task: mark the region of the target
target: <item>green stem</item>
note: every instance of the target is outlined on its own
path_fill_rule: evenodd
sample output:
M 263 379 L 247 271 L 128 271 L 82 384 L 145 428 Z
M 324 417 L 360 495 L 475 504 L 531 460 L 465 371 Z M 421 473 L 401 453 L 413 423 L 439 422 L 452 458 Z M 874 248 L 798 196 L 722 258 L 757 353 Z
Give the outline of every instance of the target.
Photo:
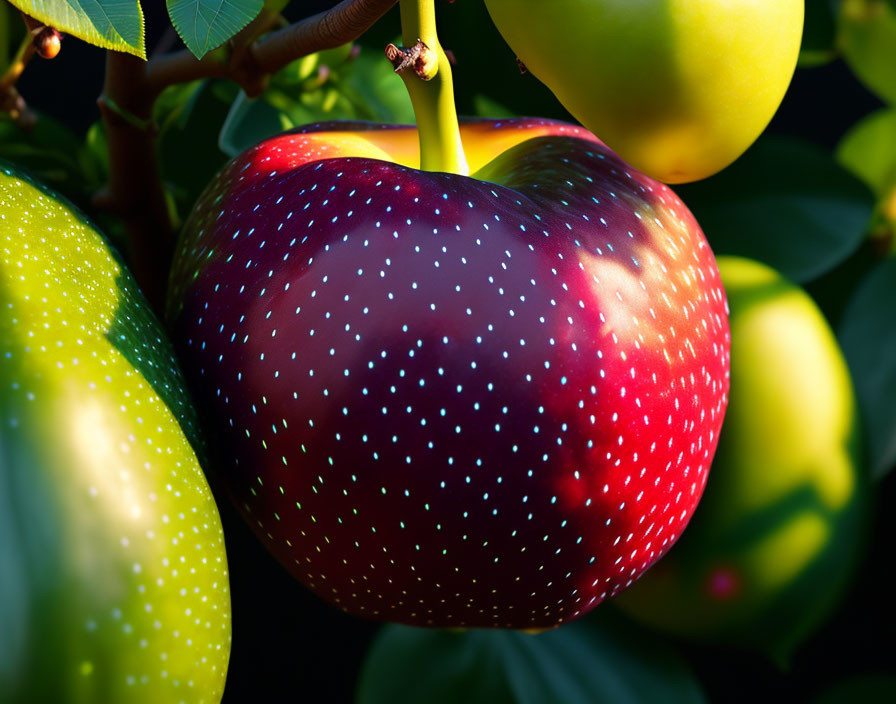
M 434 0 L 400 0 L 400 10 L 404 46 L 411 47 L 420 39 L 437 57 L 437 70 L 431 80 L 424 81 L 412 70 L 404 70 L 402 74 L 413 105 L 419 134 L 421 159 L 420 168 L 427 171 L 438 171 L 467 175 L 469 170 L 461 141 L 455 105 L 450 62 L 440 44 L 437 36 Z

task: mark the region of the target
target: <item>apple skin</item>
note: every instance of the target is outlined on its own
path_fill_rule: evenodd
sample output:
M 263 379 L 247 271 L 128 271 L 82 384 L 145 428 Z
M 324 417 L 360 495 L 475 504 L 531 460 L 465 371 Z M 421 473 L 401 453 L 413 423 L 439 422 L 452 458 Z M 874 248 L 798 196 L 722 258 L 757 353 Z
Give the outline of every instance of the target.
M 832 330 L 813 301 L 804 291 L 762 263 L 734 257 L 719 257 L 719 265 L 731 309 L 731 398 L 706 493 L 685 536 L 666 558 L 616 602 L 639 621 L 677 635 L 715 643 L 728 643 L 755 648 L 783 661 L 836 604 L 860 556 L 865 533 L 866 479 L 863 473 L 858 414 L 850 374 Z
M 681 533 L 702 492 L 728 398 L 728 334 L 725 300 L 711 251 L 691 214 L 668 188 L 631 170 L 588 132 L 578 127 L 540 120 L 468 121 L 460 129 L 475 178 L 419 171 L 415 128 L 337 123 L 309 126 L 265 141 L 234 159 L 209 186 L 187 223 L 176 255 L 169 298 L 173 336 L 218 454 L 217 468 L 248 523 L 283 565 L 320 596 L 356 615 L 426 626 L 548 628 L 581 615 L 623 588 L 661 556 Z
M 6 704 L 117 702 L 160 704 L 221 701 L 230 650 L 230 602 L 227 564 L 219 515 L 191 443 L 200 449 L 195 416 L 167 339 L 132 278 L 102 236 L 74 207 L 5 163 L 0 163 L 0 632 L 0 698 Z
M 566 109 L 635 168 L 666 183 L 697 181 L 716 173 L 739 157 L 765 129 L 781 102 L 792 77 L 800 49 L 804 11 L 804 0 L 636 0 L 486 0 L 487 9 L 504 39 L 532 73 L 552 90 Z

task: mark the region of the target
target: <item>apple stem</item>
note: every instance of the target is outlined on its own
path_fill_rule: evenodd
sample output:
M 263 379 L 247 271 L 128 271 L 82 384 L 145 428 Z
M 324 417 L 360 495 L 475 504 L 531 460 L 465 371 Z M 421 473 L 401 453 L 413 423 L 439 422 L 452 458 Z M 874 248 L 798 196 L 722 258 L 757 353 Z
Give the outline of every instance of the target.
M 401 49 L 390 44 L 386 51 L 404 81 L 412 102 L 416 118 L 420 144 L 420 169 L 428 171 L 436 171 L 467 175 L 469 171 L 461 140 L 454 98 L 451 64 L 437 37 L 434 0 L 400 0 L 400 7 L 403 41 L 407 48 Z

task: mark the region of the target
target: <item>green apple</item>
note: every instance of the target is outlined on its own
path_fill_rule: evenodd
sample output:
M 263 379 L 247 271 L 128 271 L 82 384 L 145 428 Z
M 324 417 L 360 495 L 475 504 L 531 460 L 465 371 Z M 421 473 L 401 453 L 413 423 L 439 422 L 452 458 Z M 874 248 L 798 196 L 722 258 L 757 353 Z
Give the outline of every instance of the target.
M 748 646 L 782 659 L 826 616 L 848 580 L 861 545 L 864 478 L 861 468 L 858 418 L 849 371 L 831 329 L 809 295 L 771 269 L 751 260 L 720 256 L 719 267 L 731 310 L 731 381 L 729 407 L 703 500 L 678 544 L 618 601 L 636 619 L 681 636 Z
M 193 448 L 199 446 L 194 414 L 169 344 L 133 279 L 101 235 L 74 207 L 5 163 L 0 163 L 0 699 L 7 704 L 219 702 L 223 690 L 231 638 L 229 583 L 220 517 Z
M 742 154 L 765 128 L 779 106 L 794 72 L 801 42 L 804 13 L 804 0 L 486 0 L 487 8 L 501 34 L 529 70 L 552 90 L 563 105 L 585 126 L 635 168 L 662 181 L 677 183 L 705 178 L 721 170 Z

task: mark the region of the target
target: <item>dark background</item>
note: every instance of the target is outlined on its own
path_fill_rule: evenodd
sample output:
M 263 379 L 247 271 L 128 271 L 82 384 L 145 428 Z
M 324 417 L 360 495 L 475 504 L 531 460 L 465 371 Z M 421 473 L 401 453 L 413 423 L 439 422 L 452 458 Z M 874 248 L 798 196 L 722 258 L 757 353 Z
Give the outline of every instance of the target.
M 234 641 L 225 702 L 350 702 L 364 654 L 378 626 L 345 615 L 321 601 L 293 580 L 260 546 L 225 500 L 220 503 L 228 541 L 232 584 Z M 886 565 L 868 558 L 837 614 L 798 652 L 788 674 L 761 657 L 731 650 L 680 645 L 694 666 L 712 702 L 810 701 L 830 683 L 851 675 L 891 669 L 895 660 L 893 623 L 878 618 L 873 605 L 889 603 L 892 581 L 885 576 Z M 482 92 L 512 107 L 532 105 L 544 116 L 565 117 L 565 111 L 534 78 L 518 74 L 513 56 L 482 13 L 481 26 L 471 27 L 452 14 L 456 6 L 441 7 L 440 35 L 444 46 L 455 49 L 458 60 L 455 75 L 461 111 L 469 110 L 471 93 Z M 860 118 L 881 105 L 838 60 L 821 68 L 800 69 L 769 131 L 797 135 L 829 148 Z M 50 114 L 81 134 L 99 117 L 95 102 L 102 89 L 104 52 L 70 37 L 57 60 L 34 60 L 18 84 L 30 106 Z M 144 3 L 149 51 L 161 40 L 169 43 L 171 30 L 162 2 Z M 891 555 L 888 537 L 896 535 L 893 515 L 877 510 L 868 555 Z M 393 10 L 363 41 L 372 47 L 382 46 L 399 32 L 398 14 Z M 293 20 L 335 4 L 324 0 L 303 0 L 286 11 Z M 877 498 L 880 506 L 894 505 L 894 482 L 884 482 Z

